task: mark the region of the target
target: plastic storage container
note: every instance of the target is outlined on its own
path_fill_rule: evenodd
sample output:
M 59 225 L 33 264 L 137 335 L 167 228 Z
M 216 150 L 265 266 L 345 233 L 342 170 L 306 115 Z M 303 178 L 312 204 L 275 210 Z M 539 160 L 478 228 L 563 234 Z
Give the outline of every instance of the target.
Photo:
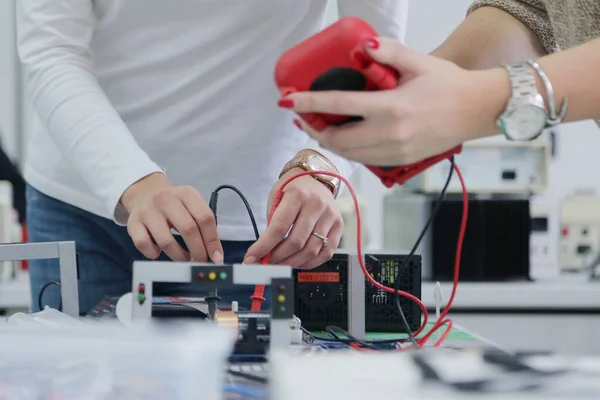
M 170 320 L 168 325 L 155 322 L 129 327 L 108 323 L 77 326 L 70 324 L 66 327 L 39 326 L 0 326 L 0 400 L 93 400 L 138 400 L 185 400 L 192 399 L 215 400 L 221 399 L 227 357 L 233 348 L 234 338 L 232 333 L 210 325 L 181 323 Z

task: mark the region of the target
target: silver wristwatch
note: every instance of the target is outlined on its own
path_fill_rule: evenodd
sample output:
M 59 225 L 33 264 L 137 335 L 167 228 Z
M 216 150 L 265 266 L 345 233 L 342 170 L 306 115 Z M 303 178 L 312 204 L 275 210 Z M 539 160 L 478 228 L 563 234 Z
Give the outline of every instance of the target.
M 524 62 L 517 64 L 509 65 L 505 67 L 509 75 L 512 88 L 512 94 L 508 102 L 507 107 L 503 114 L 498 118 L 497 123 L 500 130 L 509 140 L 516 141 L 529 141 L 534 139 L 541 135 L 544 130 L 549 124 L 549 118 L 543 98 L 537 88 L 536 78 L 534 70 L 528 62 Z

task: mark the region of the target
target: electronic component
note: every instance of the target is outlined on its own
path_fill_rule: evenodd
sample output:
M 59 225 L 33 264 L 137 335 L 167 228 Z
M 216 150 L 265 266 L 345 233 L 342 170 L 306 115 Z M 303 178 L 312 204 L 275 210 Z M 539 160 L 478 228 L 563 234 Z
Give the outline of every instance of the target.
M 234 329 L 247 345 L 263 343 L 266 336 L 265 319 L 268 315 L 271 319 L 268 325 L 269 347 L 287 347 L 294 336 L 291 332 L 294 322 L 293 308 L 294 304 L 294 286 L 291 267 L 287 266 L 230 264 L 226 265 L 221 265 L 185 262 L 137 261 L 133 265 L 133 283 L 132 320 L 134 322 L 151 318 L 152 314 L 152 301 L 146 300 L 152 298 L 153 284 L 157 282 L 166 283 L 188 283 L 209 289 L 225 285 L 271 285 L 273 301 L 271 313 L 259 313 L 249 314 L 214 312 L 214 318 L 219 324 L 229 326 Z M 264 350 L 264 346 L 255 346 L 253 351 L 260 351 Z
M 462 251 L 460 279 L 464 281 L 488 281 L 529 280 L 530 259 L 529 252 L 530 222 L 529 199 L 514 197 L 473 198 L 469 200 L 469 217 Z M 462 197 L 448 195 L 442 203 L 429 231 L 426 235 L 420 247 L 422 258 L 424 279 L 444 281 L 452 280 L 456 246 L 456 232 L 459 228 L 461 221 Z M 384 244 L 387 249 L 404 248 L 413 244 L 420 231 L 414 227 L 421 227 L 427 222 L 438 195 L 425 195 L 396 192 L 384 198 Z
M 215 320 L 218 326 L 234 330 L 236 334 L 237 338 L 234 351 L 234 355 L 251 355 L 266 354 L 271 340 L 271 326 L 272 316 L 271 312 L 237 311 L 239 312 L 227 311 L 216 311 Z M 290 338 L 289 344 L 300 344 L 302 341 L 302 333 L 300 320 L 292 315 L 289 326 Z
M 563 200 L 561 204 L 560 262 L 561 268 L 565 271 L 581 271 L 594 266 L 600 261 L 600 197 L 590 194 L 582 194 L 568 197 Z
M 530 274 L 532 279 L 538 279 L 555 278 L 560 275 L 559 258 L 559 244 L 560 232 L 559 234 L 560 222 L 558 216 L 558 208 L 557 204 L 532 198 L 530 202 L 531 234 L 530 232 Z
M 358 256 L 353 252 L 340 253 L 334 255 L 331 260 L 310 271 L 294 271 L 296 297 L 295 302 L 295 315 L 299 317 L 307 330 L 322 331 L 332 325 L 348 330 L 350 334 L 363 340 L 365 332 L 398 332 L 401 327 L 399 316 L 394 301 L 394 294 L 385 292 L 374 287 L 366 280 L 358 263 Z M 407 255 L 381 252 L 365 254 L 365 263 L 368 271 L 375 280 L 386 286 L 393 287 L 397 270 Z M 415 254 L 403 275 L 400 289 L 421 298 L 421 257 Z M 401 298 L 401 304 L 411 330 L 417 330 L 421 322 L 421 311 L 417 304 L 405 298 Z
M 537 140 L 529 142 L 510 142 L 503 139 L 502 143 L 488 140 L 475 141 L 463 144 L 462 154 L 457 156 L 456 161 L 460 163 L 462 172 L 470 194 L 520 194 L 541 193 L 547 188 L 550 157 L 550 146 L 547 140 Z M 406 182 L 405 187 L 412 191 L 422 193 L 440 193 L 447 179 L 449 164 L 439 163 L 426 170 Z M 457 179 L 453 179 L 448 188 L 448 193 L 461 193 L 461 186 Z

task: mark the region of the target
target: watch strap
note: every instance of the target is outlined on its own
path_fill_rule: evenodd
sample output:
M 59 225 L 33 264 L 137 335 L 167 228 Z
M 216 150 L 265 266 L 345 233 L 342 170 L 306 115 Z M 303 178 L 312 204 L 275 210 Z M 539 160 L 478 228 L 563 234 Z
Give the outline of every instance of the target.
M 510 79 L 512 91 L 511 97 L 509 101 L 509 108 L 517 107 L 531 103 L 539 95 L 536 78 L 532 67 L 526 62 L 504 66 L 508 72 Z
M 508 73 L 511 86 L 511 95 L 507 103 L 506 109 L 499 117 L 497 121 L 497 125 L 506 138 L 510 140 L 525 141 L 532 140 L 539 136 L 549 125 L 549 119 L 544 100 L 541 94 L 539 93 L 535 71 L 527 61 L 503 66 Z M 521 109 L 527 109 L 533 107 L 539 109 L 543 116 L 543 120 L 538 120 L 539 124 L 539 128 L 534 131 L 519 131 L 519 129 L 531 129 L 531 127 L 523 126 L 521 121 L 518 120 Z M 517 122 L 517 126 L 522 126 L 522 128 L 515 127 L 511 122 Z M 517 117 L 517 121 L 512 119 Z
M 544 86 L 548 102 L 549 116 L 548 121 L 548 125 L 553 126 L 562 123 L 565 117 L 568 105 L 568 99 L 569 98 L 565 97 L 561 105 L 560 114 L 557 114 L 557 110 L 556 106 L 553 86 L 549 78 L 545 72 L 539 64 L 534 60 L 529 60 L 528 65 L 536 72 Z

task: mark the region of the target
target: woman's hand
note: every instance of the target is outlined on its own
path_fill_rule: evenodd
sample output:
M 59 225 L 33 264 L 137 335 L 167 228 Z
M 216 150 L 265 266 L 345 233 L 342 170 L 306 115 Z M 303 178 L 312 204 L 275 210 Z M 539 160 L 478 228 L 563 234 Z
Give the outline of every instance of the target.
M 272 251 L 270 264 L 288 265 L 295 268 L 308 269 L 316 267 L 327 261 L 332 257 L 340 242 L 343 230 L 343 223 L 338 206 L 330 189 L 311 176 L 303 176 L 295 179 L 284 188 L 284 195 L 269 225 L 256 243 L 250 247 L 245 257 L 244 263 L 249 264 L 257 263 L 267 254 Z M 284 182 L 291 177 L 304 171 L 295 167 L 289 171 L 278 180 L 271 191 L 268 203 L 268 209 L 270 212 L 276 193 Z M 322 239 L 316 235 L 327 237 L 327 243 Z
M 314 131 L 304 121 L 299 122 L 302 128 L 324 147 L 348 159 L 371 165 L 391 166 L 411 164 L 449 150 L 467 140 L 498 133 L 495 121 L 504 110 L 511 91 L 507 73 L 502 69 L 479 71 L 467 71 L 450 62 L 416 52 L 390 39 L 378 38 L 369 40 L 364 44 L 369 54 L 378 62 L 395 68 L 400 75 L 399 86 L 393 90 L 370 92 L 349 92 L 341 91 L 293 93 L 280 101 L 280 106 L 291 109 L 298 113 L 319 113 L 364 116 L 364 121 L 336 127 L 330 127 L 320 132 Z
M 192 259 L 198 262 L 207 262 L 209 259 L 218 264 L 223 263 L 223 250 L 218 236 L 215 218 L 208 205 L 194 188 L 187 186 L 173 187 L 164 174 L 156 173 L 146 177 L 129 187 L 123 195 L 121 201 L 130 214 L 127 224 L 127 230 L 137 249 L 145 256 L 150 259 L 157 259 L 163 250 L 173 261 L 188 261 Z M 172 233 L 172 228 L 181 234 L 190 253 L 188 253 L 178 243 Z

